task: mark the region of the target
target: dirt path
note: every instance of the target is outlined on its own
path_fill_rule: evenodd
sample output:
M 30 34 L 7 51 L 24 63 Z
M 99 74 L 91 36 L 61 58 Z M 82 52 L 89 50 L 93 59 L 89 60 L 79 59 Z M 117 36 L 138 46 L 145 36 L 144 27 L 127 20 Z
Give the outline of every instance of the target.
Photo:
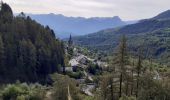
M 72 100 L 71 97 L 69 85 L 68 87 L 68 100 Z
M 46 92 L 45 100 L 52 100 L 52 92 L 50 90 Z

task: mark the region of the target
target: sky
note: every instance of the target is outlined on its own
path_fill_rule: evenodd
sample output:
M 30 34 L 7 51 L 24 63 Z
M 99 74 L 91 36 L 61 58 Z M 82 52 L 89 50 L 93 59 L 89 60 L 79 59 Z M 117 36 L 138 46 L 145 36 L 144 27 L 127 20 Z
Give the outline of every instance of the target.
M 170 5 L 170 0 L 2 0 L 5 2 L 9 4 L 12 8 L 14 13 L 20 13 L 20 12 L 36 14 L 47 14 L 49 13 L 62 14 L 66 16 L 81 17 L 88 17 L 86 18 L 93 17 L 108 17 L 119 16 L 121 19 L 126 20 L 134 20 L 150 18 L 160 13 L 169 9 L 170 9 L 169 3 Z

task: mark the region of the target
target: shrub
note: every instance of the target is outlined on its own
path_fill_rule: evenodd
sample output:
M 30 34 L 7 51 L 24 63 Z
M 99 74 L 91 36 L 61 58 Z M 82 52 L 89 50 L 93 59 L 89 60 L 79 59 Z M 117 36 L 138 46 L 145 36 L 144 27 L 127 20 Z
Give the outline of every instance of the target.
M 84 76 L 83 72 L 79 71 L 80 72 L 67 72 L 67 75 L 72 78 L 76 79 L 80 79 Z
M 34 85 L 28 85 L 24 83 L 25 84 L 16 83 L 18 84 L 10 84 L 5 87 L 2 92 L 2 99 L 5 100 L 42 100 L 44 97 L 44 93 L 45 93 L 42 87 L 43 86 L 38 85 L 40 86 L 36 85 L 38 86 Z
M 70 92 L 70 96 L 72 99 L 73 100 L 82 100 L 79 95 L 80 91 L 78 87 L 77 88 L 77 84 L 76 80 L 72 79 L 65 75 L 53 74 L 52 77 L 54 81 L 53 85 L 53 89 L 54 93 L 53 92 L 52 96 L 54 99 L 52 100 L 68 100 L 68 89 Z

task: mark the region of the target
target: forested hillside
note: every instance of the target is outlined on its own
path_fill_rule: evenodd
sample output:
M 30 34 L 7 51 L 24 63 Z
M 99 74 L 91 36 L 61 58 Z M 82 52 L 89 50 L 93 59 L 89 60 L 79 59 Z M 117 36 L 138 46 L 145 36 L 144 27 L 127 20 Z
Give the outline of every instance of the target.
M 107 51 L 113 52 L 118 43 L 119 38 L 121 34 L 125 34 L 128 38 L 128 44 L 130 45 L 130 49 L 131 49 L 135 52 L 137 47 L 141 46 L 145 47 L 145 51 L 148 51 L 148 47 L 151 50 L 152 54 L 151 56 L 157 60 L 161 58 L 162 59 L 169 59 L 169 56 L 167 56 L 167 53 L 169 53 L 169 42 L 168 42 L 170 38 L 169 36 L 169 32 L 170 22 L 169 17 L 170 17 L 168 13 L 170 13 L 169 11 L 166 11 L 153 18 L 149 19 L 142 20 L 138 23 L 130 25 L 126 25 L 126 26 L 120 28 L 116 28 L 103 30 L 99 32 L 83 36 L 77 37 L 74 38 L 76 44 L 91 48 L 92 50 L 96 49 L 103 52 L 109 52 Z M 162 62 L 167 63 L 169 62 L 167 60 Z
M 170 100 L 170 25 L 170 16 L 169 11 L 164 12 L 153 18 L 142 20 L 138 23 L 117 28 L 103 30 L 99 32 L 79 37 L 74 37 L 70 36 L 69 40 L 64 42 L 56 38 L 54 31 L 48 26 L 44 26 L 31 19 L 22 12 L 18 16 L 14 16 L 12 10 L 8 4 L 0 2 L 0 100 Z M 88 27 L 83 27 L 88 30 Z
M 60 66 L 64 66 L 64 51 L 62 42 L 56 39 L 53 30 L 52 30 L 47 26 L 45 27 L 37 23 L 37 22 L 26 16 L 22 13 L 15 17 L 14 16 L 11 8 L 7 4 L 3 3 L 1 7 L 0 14 L 0 81 L 1 83 L 8 82 L 16 82 L 14 81 L 19 80 L 22 82 L 39 82 L 44 83 L 48 82 L 48 74 L 58 71 Z

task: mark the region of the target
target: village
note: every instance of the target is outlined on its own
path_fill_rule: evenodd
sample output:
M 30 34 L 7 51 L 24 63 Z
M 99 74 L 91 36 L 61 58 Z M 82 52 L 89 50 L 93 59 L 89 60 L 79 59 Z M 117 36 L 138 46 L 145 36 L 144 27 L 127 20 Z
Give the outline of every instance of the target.
M 86 70 L 88 66 L 88 64 L 86 63 L 93 62 L 95 64 L 99 65 L 99 67 L 107 67 L 107 64 L 104 62 L 99 61 L 95 61 L 95 59 L 88 58 L 88 57 L 82 54 L 77 53 L 77 51 L 75 48 L 74 51 L 76 55 L 74 55 L 74 56 L 69 62 L 69 63 L 71 66 L 72 67 L 67 67 L 64 69 L 68 72 L 76 72 L 76 69 L 80 68 L 81 69 L 82 69 L 84 75 L 85 76 L 80 79 L 77 79 L 77 80 L 83 87 L 82 86 L 82 91 L 86 94 L 90 96 L 92 96 L 94 95 L 90 92 L 93 88 L 94 90 L 95 84 L 93 82 L 93 75 L 87 72 L 86 71 Z M 85 79 L 86 81 L 86 78 L 90 81 L 92 82 L 86 84 Z

